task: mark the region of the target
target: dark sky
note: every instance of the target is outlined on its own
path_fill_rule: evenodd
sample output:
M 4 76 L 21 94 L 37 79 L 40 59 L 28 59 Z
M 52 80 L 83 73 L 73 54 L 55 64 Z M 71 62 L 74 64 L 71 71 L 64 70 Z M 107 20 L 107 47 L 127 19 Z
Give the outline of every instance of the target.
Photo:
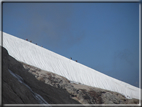
M 139 3 L 3 3 L 3 31 L 23 39 L 28 39 L 37 44 L 68 58 L 72 57 L 74 60 L 78 60 L 78 62 L 83 64 L 105 74 L 138 87 L 139 83 Z

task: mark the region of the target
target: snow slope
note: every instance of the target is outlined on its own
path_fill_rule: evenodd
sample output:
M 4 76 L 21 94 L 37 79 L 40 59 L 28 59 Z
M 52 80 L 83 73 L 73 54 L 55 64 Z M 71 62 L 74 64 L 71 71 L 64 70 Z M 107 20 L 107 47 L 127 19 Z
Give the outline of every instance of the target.
M 3 33 L 3 47 L 5 47 L 8 51 L 11 56 L 20 61 L 39 68 L 44 70 L 52 72 L 57 74 L 63 76 L 72 81 L 79 82 L 83 84 L 87 85 L 104 89 L 117 92 L 122 94 L 126 96 L 128 98 L 133 98 L 140 99 L 140 89 L 131 85 L 116 79 L 99 72 L 86 66 L 72 60 L 60 55 L 53 52 L 44 48 L 29 42 L 29 41 L 24 40 L 13 36 L 6 33 Z

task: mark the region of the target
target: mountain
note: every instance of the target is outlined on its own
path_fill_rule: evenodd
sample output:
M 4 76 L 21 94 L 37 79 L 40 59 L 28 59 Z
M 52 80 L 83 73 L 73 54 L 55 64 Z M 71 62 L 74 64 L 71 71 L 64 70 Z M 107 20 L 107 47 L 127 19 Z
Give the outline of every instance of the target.
M 2 52 L 3 61 L 2 59 L 3 66 L 2 71 L 3 71 L 2 75 L 3 79 L 2 88 L 3 93 L 2 94 L 2 100 L 3 104 L 38 104 L 43 103 L 42 101 L 38 100 L 39 99 L 35 97 L 34 93 L 41 95 L 43 98 L 45 100 L 51 104 L 60 104 L 65 103 L 74 104 L 79 104 L 78 102 L 74 100 L 69 97 L 70 95 L 65 90 L 53 87 L 43 82 L 37 80 L 32 74 L 27 71 L 29 70 L 24 69 L 23 65 L 12 57 L 8 55 L 8 53 L 6 49 L 2 48 Z M 23 79 L 23 83 L 18 81 L 18 79 L 14 77 L 11 73 L 11 72 L 16 75 L 17 75 Z
M 3 86 L 2 100 L 3 104 L 139 104 L 139 89 L 135 87 L 121 81 L 115 79 L 99 72 L 83 65 L 79 63 L 64 57 L 27 41 L 21 39 L 5 33 L 3 33 L 3 42 L 2 55 L 3 65 L 2 69 L 3 73 L 2 72 L 3 81 L 2 88 Z
M 6 49 L 2 47 L 2 61 L 3 65 L 2 69 L 3 73 L 2 78 L 3 76 L 2 91 L 2 103 L 5 104 L 138 104 L 140 100 L 136 99 L 128 99 L 124 96 L 116 92 L 112 92 L 107 90 L 102 89 L 88 86 L 70 81 L 64 77 L 61 76 L 47 71 L 42 70 L 36 67 L 34 67 L 18 61 L 9 55 Z M 20 80 L 18 79 L 20 76 Z

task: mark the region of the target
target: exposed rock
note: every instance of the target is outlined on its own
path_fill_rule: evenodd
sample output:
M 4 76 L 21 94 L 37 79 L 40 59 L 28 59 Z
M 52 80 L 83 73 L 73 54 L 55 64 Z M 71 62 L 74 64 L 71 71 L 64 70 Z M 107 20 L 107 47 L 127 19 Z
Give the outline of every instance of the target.
M 88 86 L 70 81 L 64 77 L 61 76 L 48 71 L 45 71 L 35 67 L 19 62 L 12 57 L 8 55 L 8 53 L 6 49 L 2 48 L 2 58 L 3 64 L 2 68 L 3 74 L 2 72 L 3 78 L 3 82 L 2 87 L 3 91 L 2 96 L 2 103 L 5 104 L 38 104 L 40 103 L 33 95 L 30 90 L 26 86 L 21 83 L 14 77 L 9 73 L 8 69 L 12 71 L 14 73 L 22 77 L 25 83 L 36 93 L 37 93 L 43 97 L 48 103 L 53 104 L 104 104 L 138 104 L 140 100 L 134 99 L 127 99 L 122 95 L 116 92 L 114 92 L 98 88 Z
M 33 103 L 38 103 L 38 101 L 34 98 L 29 90 L 24 85 L 17 81 L 17 79 L 15 78 L 9 73 L 8 68 L 9 64 L 9 60 L 8 57 L 9 57 L 8 53 L 6 49 L 2 48 L 2 53 L 3 57 L 2 64 L 3 64 L 2 68 L 3 66 L 2 71 L 3 77 L 2 90 L 3 88 L 2 97 L 2 101 L 5 105 L 5 103 L 11 104 L 20 103 L 20 104 L 25 103 L 29 104 L 30 103 L 35 104 Z M 25 96 L 23 95 L 26 94 Z
M 61 76 L 48 71 L 45 71 L 35 67 L 28 65 L 24 63 L 22 63 L 25 69 L 26 69 L 35 76 L 38 80 L 50 85 L 54 87 L 64 89 L 69 93 L 71 98 L 76 100 L 83 104 L 138 104 L 139 102 L 139 100 L 135 99 L 128 99 L 124 96 L 116 92 L 114 92 L 102 89 L 89 86 L 88 86 L 81 84 L 77 84 L 74 82 L 70 81 L 65 78 Z
M 2 103 L 5 104 L 39 104 L 40 102 L 36 99 L 28 88 L 17 80 L 16 78 L 12 76 L 8 70 L 10 70 L 14 73 L 22 77 L 24 81 L 32 90 L 34 92 L 40 95 L 45 100 L 50 104 L 80 104 L 79 102 L 71 98 L 70 99 L 70 95 L 66 90 L 50 86 L 51 85 L 46 84 L 43 82 L 36 79 L 34 75 L 30 73 L 23 67 L 22 63 L 19 62 L 12 57 L 8 55 L 8 53 L 6 49 L 2 48 L 2 73 L 3 71 L 2 75 L 3 79 L 2 77 Z

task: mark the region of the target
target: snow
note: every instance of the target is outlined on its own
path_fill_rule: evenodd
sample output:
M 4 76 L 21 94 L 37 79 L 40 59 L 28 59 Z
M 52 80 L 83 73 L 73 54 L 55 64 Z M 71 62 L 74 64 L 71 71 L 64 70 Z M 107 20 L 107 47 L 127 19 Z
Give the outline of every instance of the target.
M 9 34 L 3 32 L 3 47 L 4 47 L 8 50 L 9 54 L 19 61 L 23 62 L 30 65 L 37 67 L 43 70 L 52 72 L 65 77 L 71 81 L 94 87 L 96 87 L 108 90 L 113 91 L 120 93 L 124 95 L 128 98 L 133 98 L 140 99 L 140 90 L 142 89 L 133 86 L 129 84 L 116 79 L 106 75 L 93 69 L 88 67 L 84 65 L 74 61 L 70 59 L 55 53 L 49 50 L 30 42 L 16 37 Z

